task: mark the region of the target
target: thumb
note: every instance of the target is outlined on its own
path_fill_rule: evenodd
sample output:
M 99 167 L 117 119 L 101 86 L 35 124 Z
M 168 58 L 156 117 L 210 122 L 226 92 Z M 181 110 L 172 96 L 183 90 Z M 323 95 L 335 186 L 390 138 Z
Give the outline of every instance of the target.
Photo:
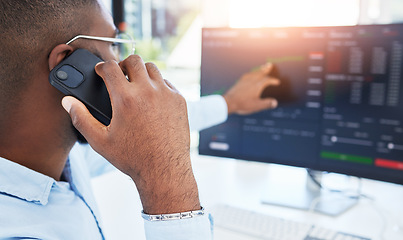
M 93 117 L 84 104 L 80 101 L 75 98 L 70 96 L 67 96 L 62 99 L 62 105 L 64 109 L 68 112 L 72 120 L 74 126 L 86 139 L 90 145 L 96 145 L 98 140 L 100 141 L 105 133 L 105 126 Z M 95 147 L 97 146 L 92 146 Z

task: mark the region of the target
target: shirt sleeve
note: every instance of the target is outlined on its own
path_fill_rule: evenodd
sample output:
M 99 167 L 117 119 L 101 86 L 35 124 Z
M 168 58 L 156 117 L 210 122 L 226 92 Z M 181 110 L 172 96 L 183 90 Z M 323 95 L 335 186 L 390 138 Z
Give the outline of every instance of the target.
M 225 100 L 222 96 L 218 95 L 210 95 L 212 96 L 201 97 L 200 101 L 192 102 L 187 102 L 188 109 L 188 113 L 190 128 L 191 131 L 199 131 L 222 123 L 226 121 L 228 117 L 228 109 L 227 104 Z
M 146 240 L 186 240 L 190 239 L 195 240 L 213 240 L 213 219 L 210 214 L 206 214 L 199 217 L 187 219 L 167 221 L 154 221 L 154 222 L 145 220 L 144 224 L 145 230 Z

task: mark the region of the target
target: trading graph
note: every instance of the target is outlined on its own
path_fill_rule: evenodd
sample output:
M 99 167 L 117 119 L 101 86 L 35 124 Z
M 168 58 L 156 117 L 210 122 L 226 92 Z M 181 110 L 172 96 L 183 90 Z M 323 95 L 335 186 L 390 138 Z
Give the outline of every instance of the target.
M 202 95 L 223 94 L 245 73 L 269 62 L 275 64 L 271 76 L 281 79 L 281 85 L 269 87 L 263 91 L 262 97 L 272 97 L 278 99 L 279 105 L 277 109 L 246 116 L 235 115 L 230 117 L 226 123 L 211 129 L 201 132 L 200 149 L 202 153 L 315 168 L 343 171 L 349 163 L 349 171 L 353 172 L 366 168 L 369 175 L 373 168 L 403 170 L 403 120 L 402 77 L 403 55 L 403 27 L 399 25 L 379 26 L 300 28 L 230 29 L 204 29 L 203 36 L 202 69 L 201 89 Z

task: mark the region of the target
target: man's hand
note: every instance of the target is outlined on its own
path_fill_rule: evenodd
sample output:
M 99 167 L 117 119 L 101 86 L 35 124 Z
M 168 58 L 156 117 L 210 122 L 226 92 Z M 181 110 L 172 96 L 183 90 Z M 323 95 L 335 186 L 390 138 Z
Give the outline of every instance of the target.
M 238 82 L 228 90 L 228 92 L 223 96 L 227 103 L 228 107 L 228 114 L 235 113 L 245 115 L 250 114 L 261 111 L 267 109 L 277 108 L 277 100 L 270 98 L 262 99 L 261 95 L 264 89 L 269 86 L 276 86 L 280 84 L 280 82 L 278 79 L 270 77 L 269 75 L 273 68 L 272 64 L 268 63 L 260 68 L 258 71 L 251 72 L 244 74 Z
M 73 124 L 88 141 L 91 146 L 115 166 L 134 180 L 139 191 L 145 213 L 156 214 L 180 212 L 200 209 L 197 187 L 192 170 L 189 151 L 190 143 L 188 120 L 185 100 L 181 95 L 168 81 L 164 80 L 156 66 L 151 63 L 145 64 L 139 56 L 131 56 L 119 64 L 113 61 L 98 64 L 95 69 L 98 75 L 102 76 L 110 95 L 113 112 L 112 120 L 109 126 L 105 126 L 96 120 L 82 103 L 73 97 L 65 97 L 62 102 L 63 106 L 71 116 Z M 125 75 L 128 75 L 128 82 Z

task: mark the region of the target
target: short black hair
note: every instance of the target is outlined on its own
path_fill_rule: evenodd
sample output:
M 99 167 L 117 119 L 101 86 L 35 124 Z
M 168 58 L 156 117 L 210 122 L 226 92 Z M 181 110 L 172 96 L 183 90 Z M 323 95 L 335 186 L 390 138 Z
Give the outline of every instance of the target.
M 4 115 L 7 108 L 17 104 L 19 95 L 28 84 L 35 70 L 35 63 L 46 57 L 54 47 L 69 40 L 76 35 L 83 34 L 89 30 L 90 26 L 86 18 L 89 7 L 99 7 L 97 0 L 0 0 L 0 110 L 0 114 Z

